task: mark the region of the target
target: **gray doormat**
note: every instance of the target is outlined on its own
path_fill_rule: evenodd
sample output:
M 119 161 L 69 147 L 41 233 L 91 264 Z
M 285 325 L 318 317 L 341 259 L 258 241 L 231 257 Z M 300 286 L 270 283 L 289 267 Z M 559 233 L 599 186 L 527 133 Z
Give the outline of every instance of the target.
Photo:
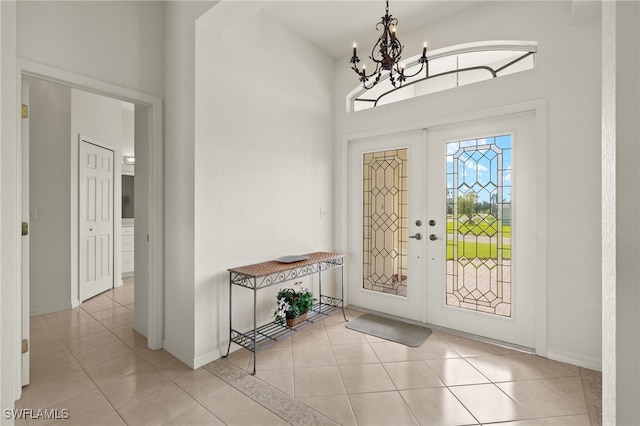
M 413 347 L 420 347 L 431 333 L 431 329 L 384 317 L 371 314 L 364 314 L 352 320 L 345 325 L 347 328 L 367 334 Z

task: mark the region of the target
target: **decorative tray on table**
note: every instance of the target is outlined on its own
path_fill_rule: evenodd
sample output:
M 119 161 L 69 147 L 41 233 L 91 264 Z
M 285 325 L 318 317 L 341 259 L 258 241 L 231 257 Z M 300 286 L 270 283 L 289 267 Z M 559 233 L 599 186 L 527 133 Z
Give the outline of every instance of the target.
M 309 259 L 309 255 L 286 255 L 288 256 L 283 256 L 276 259 L 274 259 L 278 262 L 283 263 L 292 263 Z

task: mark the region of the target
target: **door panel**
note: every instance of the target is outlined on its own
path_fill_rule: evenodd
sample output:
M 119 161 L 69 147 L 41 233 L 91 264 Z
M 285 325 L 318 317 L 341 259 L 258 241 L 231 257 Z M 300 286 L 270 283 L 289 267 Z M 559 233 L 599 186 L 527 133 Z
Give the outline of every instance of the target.
M 421 131 L 350 142 L 349 151 L 350 182 L 349 186 L 350 208 L 350 271 L 349 300 L 350 304 L 415 320 L 424 321 L 424 276 L 421 270 L 424 246 L 423 240 L 411 237 L 423 229 L 414 222 L 420 219 L 424 210 L 421 197 L 412 195 L 422 179 L 423 169 L 420 163 L 424 156 Z
M 80 141 L 79 180 L 79 226 L 80 246 L 79 272 L 80 284 L 79 293 L 81 302 L 109 289 L 114 286 L 114 215 L 114 152 L 86 141 Z
M 522 114 L 460 125 L 430 129 L 427 134 L 427 154 L 432 172 L 426 190 L 428 200 L 427 217 L 436 221 L 438 240 L 427 242 L 427 317 L 429 323 L 530 348 L 535 348 L 535 246 L 537 238 L 535 211 L 536 204 L 535 169 L 534 114 Z

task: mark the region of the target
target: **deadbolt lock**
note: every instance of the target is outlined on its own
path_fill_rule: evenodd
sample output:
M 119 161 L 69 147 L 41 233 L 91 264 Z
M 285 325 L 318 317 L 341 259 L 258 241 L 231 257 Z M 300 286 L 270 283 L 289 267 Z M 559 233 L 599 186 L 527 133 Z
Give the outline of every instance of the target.
M 436 225 L 436 221 L 432 219 L 433 220 L 429 220 L 429 224 L 430 226 L 434 226 Z
M 21 235 L 23 236 L 27 236 L 29 232 L 29 229 L 28 222 L 22 222 L 21 229 Z

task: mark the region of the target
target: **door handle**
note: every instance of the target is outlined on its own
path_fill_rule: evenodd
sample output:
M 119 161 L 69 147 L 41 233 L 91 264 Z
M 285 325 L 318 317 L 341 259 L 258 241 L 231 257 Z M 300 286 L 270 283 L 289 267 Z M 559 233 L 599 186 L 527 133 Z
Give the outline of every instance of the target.
M 423 239 L 422 238 L 422 234 L 420 233 L 416 233 L 415 235 L 409 236 L 409 238 L 413 238 L 419 240 Z
M 440 239 L 434 234 L 430 234 L 429 238 L 432 242 L 433 241 Z

